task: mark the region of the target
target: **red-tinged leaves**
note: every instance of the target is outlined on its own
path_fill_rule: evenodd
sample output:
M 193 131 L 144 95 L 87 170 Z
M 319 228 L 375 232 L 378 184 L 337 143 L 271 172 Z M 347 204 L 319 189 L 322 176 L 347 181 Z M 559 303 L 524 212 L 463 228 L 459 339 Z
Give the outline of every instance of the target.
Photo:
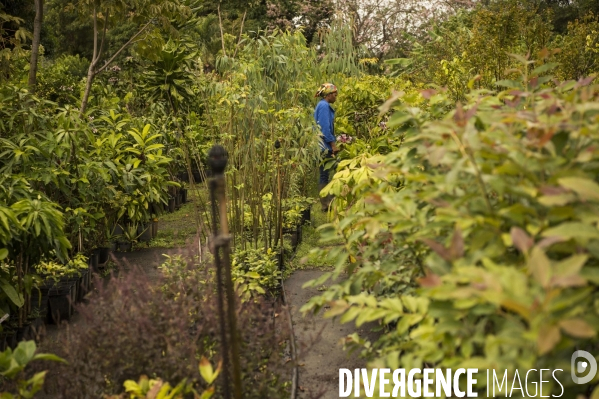
M 542 147 L 554 137 L 555 131 L 551 130 L 543 135 L 540 140 L 539 143 L 539 147 Z
M 437 207 L 443 208 L 447 208 L 451 206 L 452 205 L 448 202 L 444 200 L 440 199 L 436 198 L 438 199 L 433 199 L 428 201 L 433 205 Z
M 423 90 L 420 92 L 423 98 L 428 100 L 429 99 L 436 94 L 437 94 L 437 91 L 433 89 L 425 89 L 427 90 Z
M 573 319 L 563 320 L 559 322 L 559 325 L 562 331 L 563 331 L 569 335 L 578 338 L 589 338 L 594 337 L 596 333 L 592 327 L 588 323 L 582 319 L 576 318 L 578 319 Z
M 513 244 L 523 253 L 527 253 L 534 244 L 534 241 L 525 231 L 518 227 L 512 227 L 510 232 Z
M 395 91 L 395 89 L 392 93 L 391 97 L 387 100 L 379 107 L 380 115 L 385 114 L 398 99 L 406 93 L 402 91 Z
M 435 252 L 445 260 L 449 262 L 455 261 L 460 258 L 464 255 L 464 241 L 460 230 L 456 229 L 452 238 L 451 243 L 449 248 L 444 247 L 443 245 L 431 239 L 425 238 L 419 240 L 427 245 Z
M 544 195 L 550 196 L 555 195 L 559 195 L 564 194 L 568 192 L 569 191 L 561 187 L 549 186 L 543 186 L 538 190 Z
M 516 313 L 523 317 L 524 319 L 529 320 L 530 318 L 530 309 L 525 305 L 512 299 L 505 299 L 501 301 L 501 306 L 508 310 Z
M 419 240 L 421 241 L 427 245 L 435 252 L 445 260 L 449 262 L 451 262 L 451 258 L 449 250 L 447 249 L 441 244 L 431 239 L 425 238 Z
M 466 120 L 468 120 L 472 118 L 476 113 L 478 108 L 478 103 L 467 110 L 465 114 Z
M 426 276 L 418 279 L 418 282 L 422 287 L 427 288 L 433 288 L 438 286 L 442 284 L 441 280 L 439 276 L 433 273 L 427 273 Z
M 554 348 L 561 339 L 560 329 L 554 325 L 552 326 L 542 327 L 539 331 L 537 339 L 537 348 L 540 355 L 546 354 Z
M 550 280 L 550 286 L 555 288 L 559 287 L 563 288 L 574 287 L 578 287 L 585 286 L 587 282 L 585 279 L 578 275 L 569 275 L 567 276 L 555 276 Z
M 551 265 L 549 260 L 543 250 L 535 246 L 532 251 L 531 256 L 528 262 L 528 267 L 532 275 L 537 283 L 544 287 L 547 287 L 550 279 L 551 279 Z
M 577 83 L 581 86 L 586 86 L 590 84 L 594 79 L 595 77 L 593 76 L 592 76 L 585 78 L 581 78 Z
M 528 93 L 520 90 L 512 90 L 507 94 L 517 97 L 524 97 L 528 96 Z
M 548 248 L 553 245 L 557 243 L 565 241 L 563 238 L 557 236 L 553 236 L 551 237 L 547 237 L 543 239 L 537 243 L 537 247 L 544 249 Z
M 454 114 L 453 119 L 456 123 L 458 126 L 463 127 L 466 125 L 467 121 L 463 107 L 460 102 L 458 103 Z
M 433 240 L 428 238 L 423 238 L 419 240 L 427 245 L 435 252 L 445 260 L 451 262 L 463 257 L 464 253 L 464 242 L 463 237 L 460 230 L 456 228 L 453 235 L 449 248 L 447 248 L 441 244 Z
M 378 194 L 372 194 L 365 198 L 365 203 L 370 204 L 380 204 L 384 201 L 382 201 L 382 197 Z
M 450 256 L 452 260 L 456 260 L 464 256 L 464 242 L 462 234 L 460 229 L 456 228 L 454 232 L 449 250 Z
M 453 119 L 459 127 L 465 127 L 469 119 L 470 119 L 476 114 L 477 110 L 477 105 L 473 106 L 466 111 L 465 111 L 460 103 L 458 103 L 454 114 Z

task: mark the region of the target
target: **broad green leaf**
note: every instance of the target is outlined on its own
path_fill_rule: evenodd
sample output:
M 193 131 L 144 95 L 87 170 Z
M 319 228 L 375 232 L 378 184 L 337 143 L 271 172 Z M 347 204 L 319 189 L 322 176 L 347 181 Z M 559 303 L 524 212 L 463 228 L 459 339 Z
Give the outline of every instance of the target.
M 23 341 L 18 344 L 17 348 L 13 351 L 13 356 L 18 363 L 23 366 L 28 364 L 32 360 L 36 350 L 36 346 L 35 341 Z
M 582 319 L 576 319 L 561 320 L 559 323 L 560 328 L 569 335 L 579 338 L 590 338 L 595 336 L 596 332 L 587 322 Z
M 541 235 L 544 237 L 549 237 L 553 236 L 560 237 L 567 240 L 574 238 L 578 238 L 589 239 L 594 238 L 599 239 L 599 231 L 594 227 L 590 225 L 579 222 L 567 222 L 559 225 L 555 227 L 545 230 Z
M 12 285 L 5 280 L 4 279 L 0 279 L 0 288 L 7 296 L 13 303 L 15 306 L 19 307 L 23 306 L 24 302 L 22 295 L 20 295 Z
M 590 179 L 577 177 L 569 177 L 567 178 L 562 178 L 558 180 L 559 184 L 563 187 L 571 190 L 575 192 L 579 195 L 581 199 L 586 200 L 599 200 L 599 185 L 594 181 Z
M 579 255 L 574 255 L 566 259 L 555 264 L 555 274 L 562 276 L 571 275 L 579 273 L 582 268 L 588 259 L 588 255 L 578 254 Z
M 559 63 L 546 63 L 536 68 L 531 72 L 530 76 L 532 77 L 537 76 L 541 74 L 551 70 L 559 66 Z
M 202 377 L 210 386 L 218 376 L 218 370 L 215 372 L 210 362 L 207 358 L 203 357 L 202 357 L 199 364 L 199 370 Z
M 33 360 L 43 360 L 59 362 L 63 363 L 67 363 L 68 362 L 64 359 L 60 357 L 53 354 L 39 353 L 41 354 L 36 354 L 33 358 Z

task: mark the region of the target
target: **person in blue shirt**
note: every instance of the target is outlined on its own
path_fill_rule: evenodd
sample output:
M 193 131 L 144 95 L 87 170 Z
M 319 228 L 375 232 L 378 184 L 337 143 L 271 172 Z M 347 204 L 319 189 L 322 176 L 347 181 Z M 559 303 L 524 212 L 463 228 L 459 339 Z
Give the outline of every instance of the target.
M 335 111 L 331 106 L 336 100 L 338 92 L 336 86 L 330 83 L 323 83 L 320 87 L 315 96 L 321 99 L 316 106 L 314 113 L 314 117 L 316 122 L 320 128 L 322 135 L 322 144 L 323 158 L 329 158 L 334 156 L 338 151 L 335 141 L 336 141 L 334 130 Z M 320 164 L 319 192 L 329 183 L 329 171 L 324 169 L 324 165 Z M 323 211 L 327 211 L 332 200 L 332 195 L 325 197 L 321 197 L 321 205 Z

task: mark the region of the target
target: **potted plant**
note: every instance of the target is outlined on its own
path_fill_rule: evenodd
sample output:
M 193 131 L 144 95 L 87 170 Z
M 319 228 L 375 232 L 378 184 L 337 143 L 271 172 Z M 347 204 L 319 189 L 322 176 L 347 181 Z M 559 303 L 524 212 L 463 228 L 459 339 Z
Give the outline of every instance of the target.
M 137 230 L 138 238 L 140 242 L 147 242 L 151 241 L 152 237 L 152 227 L 151 223 L 145 224 L 141 223 L 143 224 L 139 224 Z
M 171 213 L 175 211 L 176 209 L 176 201 L 174 196 L 169 196 L 168 203 L 168 211 Z
M 126 241 L 119 241 L 119 250 L 126 252 L 131 251 L 133 244 L 138 242 L 138 237 L 139 239 L 140 234 L 138 234 L 138 227 L 137 223 L 128 224 L 124 230 L 123 237 Z
M 49 260 L 43 259 L 34 267 L 39 276 L 43 278 L 45 282 L 43 286 L 39 287 L 42 292 L 47 291 L 49 306 L 48 322 L 58 323 L 62 320 L 69 320 L 73 312 L 72 304 L 77 300 L 79 285 L 84 270 L 88 270 L 88 258 L 81 254 L 77 254 L 65 264 L 61 263 L 54 259 Z
M 301 230 L 301 224 L 302 216 L 301 209 L 297 206 L 283 211 L 283 234 L 291 236 L 291 243 L 294 250 L 300 242 Z
M 158 231 L 159 224 L 158 223 L 158 218 L 153 218 L 151 222 L 151 224 L 152 238 L 156 238 Z

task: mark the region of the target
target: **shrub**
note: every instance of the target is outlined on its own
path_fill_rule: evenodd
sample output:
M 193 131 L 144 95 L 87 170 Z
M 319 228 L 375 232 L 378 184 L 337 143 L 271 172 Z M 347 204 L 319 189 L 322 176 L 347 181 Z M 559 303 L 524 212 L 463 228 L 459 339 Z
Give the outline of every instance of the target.
M 321 229 L 325 240 L 342 238 L 346 244 L 331 251 L 341 262 L 349 260 L 350 266 L 339 266 L 336 272 L 348 271 L 348 278 L 312 300 L 303 310 L 318 309 L 329 302 L 328 316 L 341 316 L 341 322 L 355 321 L 357 326 L 376 320 L 387 326 L 387 332 L 372 344 L 356 335 L 351 338 L 376 360 L 377 367 L 404 368 L 468 368 L 508 370 L 510 382 L 517 371 L 546 368 L 564 370 L 559 379 L 568 395 L 587 394 L 587 386 L 574 384 L 566 375 L 570 372 L 570 357 L 577 348 L 597 349 L 599 238 L 597 224 L 599 137 L 596 127 L 599 104 L 599 85 L 588 86 L 591 79 L 556 84 L 552 89 L 539 83 L 544 66 L 529 74 L 527 65 L 520 68 L 521 81 L 511 81 L 509 90 L 496 94 L 473 91 L 465 108 L 459 105 L 440 120 L 427 120 L 426 112 L 400 105 L 395 115 L 397 134 L 406 136 L 402 148 L 365 165 L 369 176 L 353 180 L 346 170 L 340 170 L 329 187 L 330 193 L 338 196 L 337 203 L 350 207 L 340 220 Z M 447 102 L 446 93 L 423 91 L 430 104 Z M 558 395 L 561 388 L 554 383 L 543 390 Z M 483 391 L 484 378 L 480 378 L 478 388 Z
M 97 280 L 98 292 L 92 295 L 88 304 L 78 308 L 83 321 L 77 329 L 70 330 L 61 347 L 55 350 L 70 363 L 53 370 L 47 379 L 56 383 L 48 389 L 63 398 L 85 398 L 120 393 L 125 380 L 138 380 L 141 375 L 163 379 L 176 385 L 185 379 L 199 392 L 208 387 L 200 377 L 198 366 L 199 359 L 204 355 L 214 363 L 220 361 L 219 330 L 218 315 L 212 279 L 207 273 L 197 271 L 199 265 L 191 261 L 187 264 L 193 271 L 176 274 L 177 284 L 168 284 L 169 278 L 151 282 L 143 272 L 133 272 L 113 279 L 105 287 Z M 286 397 L 283 381 L 287 380 L 284 366 L 279 358 L 286 331 L 284 326 L 273 323 L 272 305 L 253 302 L 238 305 L 238 325 L 244 327 L 240 332 L 242 370 L 245 398 Z
M 78 56 L 64 55 L 51 62 L 44 62 L 38 76 L 38 86 L 37 93 L 41 96 L 47 99 L 58 103 L 62 105 L 69 104 L 75 105 L 79 100 L 80 94 L 83 88 L 82 80 L 86 75 L 89 62 L 84 58 Z
M 556 37 L 553 45 L 562 51 L 556 57 L 561 66 L 558 69 L 558 76 L 562 79 L 578 79 L 599 71 L 599 19 L 591 13 L 576 21 L 568 23 L 566 35 Z
M 270 247 L 268 250 L 260 249 L 250 249 L 243 251 L 237 251 L 234 253 L 232 265 L 233 280 L 245 300 L 255 297 L 258 294 L 267 294 L 274 296 L 280 284 L 281 275 L 276 258 L 276 254 Z

